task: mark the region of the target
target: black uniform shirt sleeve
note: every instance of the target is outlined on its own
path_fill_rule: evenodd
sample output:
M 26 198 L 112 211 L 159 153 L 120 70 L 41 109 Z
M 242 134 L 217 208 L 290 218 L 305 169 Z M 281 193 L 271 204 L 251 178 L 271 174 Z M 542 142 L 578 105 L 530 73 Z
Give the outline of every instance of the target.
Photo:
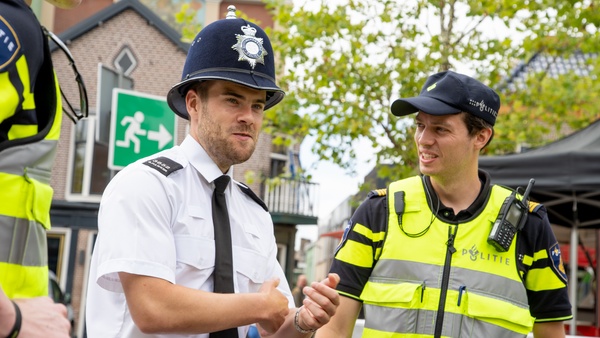
M 12 125 L 37 125 L 39 116 L 50 114 L 46 110 L 52 111 L 51 107 L 46 107 L 36 100 L 34 104 L 31 100 L 39 93 L 34 89 L 41 75 L 53 75 L 51 71 L 41 72 L 44 61 L 44 37 L 40 24 L 32 10 L 24 1 L 0 1 L 0 75 L 0 91 L 5 96 L 0 99 L 0 143 L 17 137 L 9 137 Z M 45 94 L 54 93 L 54 78 L 40 85 L 53 86 L 49 88 L 43 88 L 39 91 Z M 32 135 L 28 134 L 23 135 L 18 134 L 20 139 Z M 45 126 L 38 126 L 40 132 Z M 20 63 L 20 70 L 16 65 Z M 45 116 L 44 121 L 49 120 Z M 1 145 L 0 149 L 4 149 Z
M 542 205 L 538 205 L 528 215 L 527 223 L 519 235 L 518 250 L 530 307 L 530 312 L 537 322 L 563 321 L 572 318 L 571 307 L 568 294 L 567 279 L 561 255 L 560 248 L 549 222 L 546 209 Z
M 341 241 L 337 248 L 330 272 L 337 273 L 340 277 L 340 282 L 337 287 L 338 292 L 342 295 L 350 297 L 360 301 L 359 297 L 365 285 L 369 278 L 375 262 L 381 251 L 386 231 L 388 214 L 387 209 L 387 199 L 385 195 L 371 195 L 357 209 L 349 221 Z

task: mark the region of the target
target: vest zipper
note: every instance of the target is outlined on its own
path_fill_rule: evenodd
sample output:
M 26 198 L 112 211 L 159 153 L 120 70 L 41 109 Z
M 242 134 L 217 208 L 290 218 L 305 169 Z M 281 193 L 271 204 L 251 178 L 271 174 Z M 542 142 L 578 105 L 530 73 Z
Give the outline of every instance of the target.
M 457 232 L 458 224 L 454 224 L 448 226 L 448 236 L 446 257 L 443 272 L 440 294 L 440 298 L 436 318 L 434 336 L 436 338 L 440 338 L 442 333 L 444 314 L 444 310 L 447 294 L 451 264 L 452 256 L 456 251 L 454 244 L 454 240 Z

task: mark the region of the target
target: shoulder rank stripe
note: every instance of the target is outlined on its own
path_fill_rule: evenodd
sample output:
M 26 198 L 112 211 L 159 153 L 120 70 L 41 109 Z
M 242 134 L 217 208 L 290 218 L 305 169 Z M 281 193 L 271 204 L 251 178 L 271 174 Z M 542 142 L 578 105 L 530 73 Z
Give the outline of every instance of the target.
M 529 201 L 529 212 L 532 213 L 536 212 L 541 205 L 541 204 L 535 202 Z
M 368 193 L 367 198 L 377 197 L 386 196 L 387 192 L 387 190 L 383 188 L 384 189 L 379 189 L 373 190 Z
M 158 157 L 144 162 L 142 163 L 160 172 L 165 176 L 169 176 L 173 172 L 181 169 L 184 167 L 179 163 L 166 157 Z
M 269 211 L 267 206 L 248 186 L 240 182 L 236 182 L 243 192 L 246 194 L 258 204 L 267 212 Z

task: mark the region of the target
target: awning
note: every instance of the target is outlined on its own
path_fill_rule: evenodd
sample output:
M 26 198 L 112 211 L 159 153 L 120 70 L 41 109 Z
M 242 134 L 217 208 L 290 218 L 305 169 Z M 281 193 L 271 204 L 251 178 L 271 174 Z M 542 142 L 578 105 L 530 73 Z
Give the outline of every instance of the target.
M 579 244 L 578 249 L 578 254 L 577 256 L 578 266 L 582 268 L 586 267 L 590 267 L 590 259 L 591 261 L 591 267 L 595 269 L 596 263 L 596 250 L 592 248 L 586 248 L 587 253 L 589 256 L 589 260 L 583 248 Z M 560 246 L 561 252 L 561 256 L 564 262 L 565 263 L 569 263 L 570 253 L 570 244 L 561 244 Z
M 344 231 L 343 228 L 342 230 L 338 230 L 332 231 L 325 233 L 322 234 L 318 237 L 331 237 L 341 239 L 343 235 Z

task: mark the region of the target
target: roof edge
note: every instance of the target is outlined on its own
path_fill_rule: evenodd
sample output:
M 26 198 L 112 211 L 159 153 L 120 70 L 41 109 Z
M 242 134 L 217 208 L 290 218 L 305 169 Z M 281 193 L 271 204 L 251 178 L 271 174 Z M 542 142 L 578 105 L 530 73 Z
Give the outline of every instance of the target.
M 153 11 L 137 0 L 121 0 L 107 7 L 88 18 L 71 27 L 59 35 L 60 39 L 66 42 L 75 40 L 86 33 L 101 25 L 105 22 L 113 18 L 128 9 L 132 9 L 142 16 L 146 20 L 148 24 L 154 26 L 180 49 L 187 53 L 190 44 L 181 40 L 181 34 L 170 26 L 153 12 Z M 51 44 L 51 51 L 57 47 L 53 44 Z

